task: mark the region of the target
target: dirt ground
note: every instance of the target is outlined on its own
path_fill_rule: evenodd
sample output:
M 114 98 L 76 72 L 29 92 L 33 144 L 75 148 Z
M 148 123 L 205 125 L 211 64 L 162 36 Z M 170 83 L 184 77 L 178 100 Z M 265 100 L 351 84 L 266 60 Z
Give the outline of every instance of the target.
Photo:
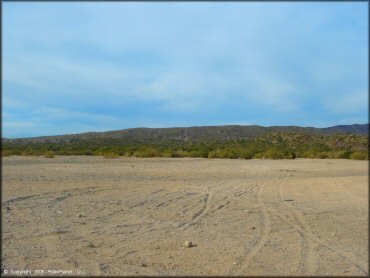
M 2 196 L 2 258 L 3 272 L 29 270 L 32 275 L 38 270 L 42 272 L 61 271 L 75 275 L 201 275 L 321 275 L 368 276 L 368 161 L 306 159 L 286 160 L 248 160 L 173 158 L 169 159 L 158 158 L 146 159 L 60 156 L 55 158 L 31 157 L 3 157 Z M 183 244 L 187 240 L 192 241 L 193 247 L 184 249 Z

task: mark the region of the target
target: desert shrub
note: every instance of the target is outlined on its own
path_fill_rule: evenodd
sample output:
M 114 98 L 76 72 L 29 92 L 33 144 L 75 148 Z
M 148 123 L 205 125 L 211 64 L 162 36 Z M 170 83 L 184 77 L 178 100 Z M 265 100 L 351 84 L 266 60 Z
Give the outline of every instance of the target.
M 215 149 L 217 150 L 213 150 L 208 153 L 208 158 L 225 158 L 227 154 L 225 150 L 219 149 Z
M 173 153 L 169 150 L 165 150 L 161 152 L 161 157 L 164 157 L 169 158 L 173 156 L 171 154 Z
M 169 157 L 178 158 L 184 157 L 184 151 L 180 150 L 168 150 L 170 151 L 166 151 L 166 155 L 169 155 Z
M 257 159 L 261 159 L 264 158 L 264 154 L 260 152 L 259 153 L 255 153 L 253 157 L 253 158 Z
M 319 153 L 318 155 L 320 159 L 324 159 L 329 158 L 329 154 L 326 152 L 321 152 L 323 153 Z
M 8 156 L 14 155 L 12 154 L 14 153 L 10 150 L 2 150 L 1 152 L 2 156 L 5 156 L 3 157 Z
M 337 158 L 337 154 L 336 151 L 328 151 L 330 152 L 325 152 L 325 154 L 327 157 L 326 158 L 332 159 Z
M 208 153 L 208 158 L 219 158 L 217 150 L 213 150 Z
M 106 152 L 108 153 L 104 153 L 104 158 L 117 158 L 120 156 L 116 153 L 112 152 Z
M 190 152 L 185 150 L 182 150 L 178 151 L 179 158 L 180 157 L 190 157 Z
M 208 158 L 208 151 L 204 151 L 206 152 L 201 152 L 200 155 L 200 157 L 204 158 Z
M 339 151 L 335 153 L 335 157 L 333 158 L 347 158 L 347 160 L 350 156 L 352 152 L 350 151 Z
M 285 156 L 283 152 L 277 149 L 271 148 L 272 149 L 268 149 L 265 153 L 264 151 L 264 155 L 266 158 L 275 159 L 281 159 L 285 158 Z
M 86 150 L 86 152 L 85 150 L 83 154 L 86 155 L 90 156 L 94 155 L 94 152 L 91 150 Z
M 298 155 L 294 152 L 290 152 L 288 155 L 288 158 L 293 159 L 295 159 L 297 156 Z
M 46 158 L 54 158 L 55 157 L 55 153 L 52 151 L 47 151 L 44 156 Z
M 228 158 L 233 159 L 237 158 L 237 154 L 233 151 L 228 149 L 223 149 L 219 151 L 219 157 L 222 158 Z
M 132 156 L 133 155 L 129 152 L 125 152 L 123 156 L 126 158 L 128 158 Z
M 367 160 L 368 158 L 368 153 L 366 152 L 362 152 L 356 151 L 352 153 L 349 157 L 350 159 L 359 160 Z
M 148 149 L 137 150 L 134 154 L 134 156 L 139 157 L 156 157 L 160 156 L 160 154 L 158 150 L 152 148 L 148 148 Z
M 303 156 L 305 158 L 319 158 L 319 155 L 316 153 L 312 151 L 308 151 L 304 153 Z
M 126 152 L 125 150 L 124 157 L 129 157 L 127 158 L 134 156 L 134 153 L 136 152 L 128 150 Z
M 36 151 L 32 149 L 28 148 L 24 150 L 21 152 L 22 157 L 23 156 L 31 156 L 36 155 Z
M 234 159 L 239 157 L 235 151 L 236 150 L 223 149 L 218 149 L 208 152 L 208 158 L 227 158 Z
M 241 152 L 240 150 L 239 156 L 240 158 L 247 159 L 252 159 L 254 155 L 252 152 L 243 150 Z
M 199 151 L 195 150 L 192 150 L 188 152 L 188 156 L 191 157 L 200 157 L 201 155 Z

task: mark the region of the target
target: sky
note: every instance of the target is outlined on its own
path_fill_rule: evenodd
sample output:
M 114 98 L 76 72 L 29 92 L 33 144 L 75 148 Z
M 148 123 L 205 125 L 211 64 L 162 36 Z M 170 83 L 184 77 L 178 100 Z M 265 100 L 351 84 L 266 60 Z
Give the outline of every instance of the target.
M 229 2 L 77 2 L 3 2 L 2 51 L 2 137 L 11 138 L 114 130 L 138 127 L 164 127 L 226 125 L 292 125 L 322 127 L 344 124 L 368 124 L 368 2 Z

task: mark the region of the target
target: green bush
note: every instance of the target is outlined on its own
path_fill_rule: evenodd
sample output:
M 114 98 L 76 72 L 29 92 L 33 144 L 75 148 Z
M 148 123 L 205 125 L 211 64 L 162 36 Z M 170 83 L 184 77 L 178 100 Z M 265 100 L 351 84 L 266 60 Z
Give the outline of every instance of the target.
M 114 157 L 126 155 L 130 157 L 134 155 L 138 157 L 182 157 L 237 158 L 252 159 L 250 158 L 293 159 L 297 157 L 304 158 L 338 158 L 367 159 L 368 137 L 355 135 L 333 135 L 323 136 L 304 134 L 296 134 L 273 132 L 254 138 L 224 142 L 213 140 L 205 140 L 201 142 L 197 142 L 163 141 L 159 142 L 143 143 L 136 141 L 124 141 L 119 139 L 97 138 L 82 140 L 72 140 L 64 142 L 55 143 L 51 142 L 41 143 L 10 142 L 3 144 L 2 156 L 13 155 L 22 155 L 33 156 L 43 155 L 48 151 L 54 152 L 55 155 L 91 155 L 112 156 L 107 153 L 113 153 Z
M 171 150 L 171 157 L 176 158 L 180 158 L 184 157 L 184 152 L 181 150 Z
M 134 154 L 134 156 L 139 157 L 156 157 L 160 156 L 160 154 L 158 150 L 151 148 L 147 148 L 149 149 L 145 149 L 137 150 Z
M 305 152 L 303 156 L 305 158 L 319 158 L 319 155 L 314 152 L 310 151 L 306 152 Z
M 10 150 L 2 150 L 1 153 L 3 157 L 8 156 L 14 155 L 12 154 L 14 153 Z
M 208 158 L 219 158 L 219 156 L 217 150 L 212 150 L 214 151 L 210 151 L 208 154 Z
M 279 150 L 271 148 L 272 149 L 268 149 L 265 153 L 264 151 L 264 155 L 266 158 L 275 159 L 281 159 L 285 158 L 285 156 L 283 152 Z
M 172 157 L 172 154 L 170 150 L 165 150 L 161 153 L 161 157 L 169 158 Z
M 112 152 L 106 152 L 108 153 L 104 153 L 104 158 L 117 158 L 120 156 L 116 153 Z
M 264 154 L 262 153 L 258 153 L 254 154 L 253 158 L 258 159 L 263 159 L 264 158 Z
M 350 159 L 359 160 L 367 160 L 368 158 L 368 153 L 366 152 L 361 152 L 355 151 L 357 152 L 353 152 L 349 157 Z
M 319 157 L 320 159 L 324 159 L 329 158 L 329 154 L 326 152 L 321 152 L 323 153 L 319 153 Z
M 44 156 L 46 158 L 54 158 L 55 157 L 55 153 L 52 151 L 47 151 Z
M 215 149 L 217 150 L 210 151 L 208 154 L 208 158 L 229 158 L 233 159 L 238 158 L 238 154 L 237 156 L 236 152 L 226 149 Z
M 245 151 L 241 151 L 239 155 L 240 158 L 247 159 L 252 159 L 254 155 L 252 152 Z
M 94 152 L 90 150 L 86 150 L 86 152 L 85 150 L 83 154 L 86 155 L 90 156 L 94 155 Z
M 350 156 L 352 152 L 350 151 L 339 151 L 335 153 L 335 158 L 340 158 L 340 159 L 344 158 L 348 159 Z

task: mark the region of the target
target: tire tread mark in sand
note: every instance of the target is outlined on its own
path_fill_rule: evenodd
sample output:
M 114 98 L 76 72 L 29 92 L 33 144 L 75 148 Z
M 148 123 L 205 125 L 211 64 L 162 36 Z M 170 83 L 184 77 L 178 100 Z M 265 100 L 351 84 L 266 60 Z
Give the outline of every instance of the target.
M 53 196 L 51 195 L 60 194 L 64 194 L 61 196 L 54 199 L 58 202 L 57 203 L 67 198 L 80 195 L 83 194 L 94 193 L 100 191 L 114 190 L 119 188 L 100 189 L 94 190 L 90 190 L 92 189 L 96 189 L 96 187 L 88 187 L 81 189 L 65 190 L 57 192 L 47 192 L 40 194 L 30 195 L 13 198 L 3 202 L 3 204 L 8 205 L 8 204 L 23 201 L 34 198 L 40 199 L 38 198 L 48 198 Z M 79 193 L 71 194 L 74 192 L 78 192 Z M 64 195 L 67 194 L 69 195 Z
M 44 245 L 47 251 L 47 253 L 51 254 L 53 257 L 53 254 L 59 253 L 63 254 L 62 260 L 63 259 L 64 259 L 66 263 L 74 267 L 78 266 L 79 265 L 84 261 L 92 263 L 94 267 L 94 271 L 99 274 L 101 274 L 101 269 L 100 271 L 99 263 L 94 260 L 93 260 L 80 252 L 68 252 L 67 248 L 69 247 L 62 243 L 66 241 L 61 239 L 60 234 L 61 233 L 49 233 L 42 236 L 41 242 L 47 238 L 47 242 L 49 243 Z M 59 246 L 63 246 L 63 248 L 59 248 Z M 50 241 L 52 241 L 52 244 L 50 244 Z M 76 257 L 77 255 L 77 259 L 75 259 Z
M 352 259 L 350 255 L 349 255 L 344 251 L 337 248 L 334 248 L 329 245 L 315 235 L 311 234 L 306 231 L 301 227 L 300 226 L 290 222 L 292 221 L 285 216 L 276 211 L 270 209 L 270 212 L 277 215 L 284 222 L 293 228 L 298 232 L 307 237 L 318 244 L 325 247 L 331 251 L 335 253 L 343 259 L 351 263 L 355 266 L 362 272 L 367 275 L 366 267 L 362 267 Z
M 201 218 L 210 213 L 213 213 L 217 211 L 230 204 L 230 201 L 228 201 L 224 204 L 219 206 L 219 207 L 212 211 L 209 210 L 212 206 L 210 200 L 214 198 L 212 193 L 211 195 L 209 188 L 207 188 L 207 193 L 203 200 L 203 206 L 198 212 L 193 215 L 192 220 L 184 224 L 180 224 L 178 227 L 183 229 L 184 230 L 188 227 L 197 222 Z M 223 194 L 229 193 L 231 189 L 226 191 L 222 191 Z
M 130 209 L 137 207 L 140 207 L 147 203 L 149 201 L 144 200 L 146 201 L 142 201 L 131 206 L 129 206 L 129 210 Z
M 259 185 L 252 185 L 247 188 L 245 189 L 247 190 L 237 192 L 234 194 L 235 196 L 240 197 L 246 194 L 254 191 L 258 186 Z
M 314 249 L 314 242 L 310 240 L 307 240 L 308 238 L 300 233 L 299 233 L 302 238 L 301 247 L 301 254 L 304 265 L 303 266 L 304 274 L 307 270 L 307 263 L 310 272 L 316 272 L 318 268 L 317 267 L 317 260 L 315 255 L 313 251 Z M 279 201 L 286 209 L 292 213 L 292 217 L 286 216 L 289 220 L 294 222 L 303 229 L 312 234 L 312 231 L 307 223 L 303 218 L 299 217 L 298 213 L 293 209 L 292 205 L 288 205 L 285 201 L 283 190 L 283 184 L 279 182 L 278 193 Z M 302 253 L 305 250 L 307 250 L 307 254 Z
M 261 196 L 264 188 L 264 184 L 262 184 L 258 192 L 257 196 L 257 200 L 258 206 L 260 209 L 261 214 L 262 218 L 262 234 L 259 240 L 254 247 L 240 258 L 238 260 L 237 266 L 240 265 L 240 267 L 247 268 L 253 259 L 269 240 L 269 236 L 271 229 L 271 222 L 270 217 L 268 211 L 264 205 L 263 201 L 261 200 Z M 233 269 L 231 269 L 231 272 L 233 272 Z M 241 263 L 244 262 L 244 264 Z
M 228 201 L 224 204 L 219 205 L 215 211 L 219 210 L 230 204 L 230 201 Z
M 207 210 L 209 211 L 204 214 L 211 214 L 215 213 L 220 210 L 228 206 L 231 202 L 232 201 L 228 201 L 224 203 L 219 205 L 218 207 L 211 210 L 211 209 Z
M 200 218 L 205 215 L 209 207 L 209 205 L 210 193 L 207 193 L 205 197 L 203 199 L 203 205 L 201 209 L 193 215 L 192 220 L 182 225 L 180 225 L 180 229 L 181 228 L 184 230 L 188 227 L 192 225 L 198 221 L 199 221 Z
M 291 221 L 291 219 L 284 215 L 278 212 L 277 210 L 269 209 L 270 213 L 277 215 L 281 220 L 290 226 L 302 235 L 305 236 L 313 241 L 318 244 L 325 247 L 339 256 L 346 261 L 351 263 L 355 266 L 363 273 L 366 275 L 368 275 L 367 271 L 365 269 L 367 268 L 361 266 L 349 255 L 344 251 L 342 250 L 331 246 L 316 236 L 315 234 L 311 233 L 304 229 L 299 225 Z
M 26 196 L 18 197 L 11 199 L 8 200 L 3 202 L 4 205 L 8 205 L 8 204 L 16 202 L 25 200 L 34 198 L 35 197 L 46 197 L 48 196 L 44 196 L 42 195 L 46 195 L 49 193 L 44 193 L 46 194 L 34 195 L 30 195 Z
M 149 203 L 153 205 L 153 210 L 157 210 L 160 209 L 165 208 L 171 205 L 175 202 L 184 198 L 190 194 L 186 192 L 182 192 L 181 191 L 182 195 L 169 197 L 171 199 L 163 199 L 168 196 L 171 195 L 177 194 L 177 192 L 169 192 L 155 199 L 151 198 L 150 199 L 146 199 L 145 202 L 149 204 Z M 192 193 L 190 195 L 196 194 L 195 195 L 198 193 Z M 159 192 L 161 191 L 157 191 L 155 192 Z M 152 195 L 152 193 L 149 194 Z M 165 190 L 160 190 L 163 191 Z M 159 200 L 159 204 L 158 202 Z
M 60 233 L 56 232 L 58 233 L 46 234 L 46 237 L 52 238 L 55 244 L 48 244 L 45 246 L 52 255 L 58 251 L 63 254 L 66 262 L 71 265 L 75 266 L 75 264 L 80 265 L 85 262 L 91 263 L 93 267 L 94 275 L 102 275 L 102 270 L 100 267 L 100 262 L 96 261 L 97 253 L 93 251 L 94 256 L 93 258 L 76 249 L 72 251 L 67 249 L 76 245 L 65 245 L 66 240 L 61 238 L 70 236 L 69 233 Z M 54 227 L 58 225 L 53 224 Z M 60 245 L 63 248 L 59 248 Z

